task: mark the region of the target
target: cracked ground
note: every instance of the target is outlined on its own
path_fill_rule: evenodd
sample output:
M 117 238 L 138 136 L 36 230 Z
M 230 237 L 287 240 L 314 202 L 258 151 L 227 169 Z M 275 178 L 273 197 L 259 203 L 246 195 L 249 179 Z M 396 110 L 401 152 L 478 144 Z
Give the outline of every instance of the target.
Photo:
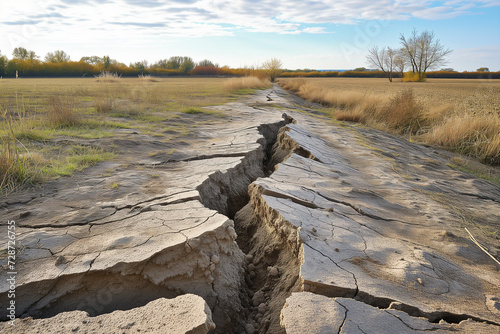
M 133 152 L 124 152 L 121 158 L 96 166 L 70 178 L 59 179 L 41 189 L 13 194 L 1 201 L 3 220 L 16 220 L 19 245 L 16 295 L 18 316 L 25 317 L 14 330 L 3 323 L 0 328 L 21 333 L 32 333 L 41 323 L 53 332 L 64 332 L 62 317 L 84 333 L 86 324 L 95 324 L 94 319 L 115 323 L 120 332 L 169 332 L 173 329 L 151 329 L 143 322 L 120 324 L 120 319 L 131 319 L 151 310 L 151 302 L 175 303 L 181 295 L 191 296 L 192 312 L 199 323 L 192 325 L 191 318 L 177 317 L 180 328 L 173 332 L 264 333 L 413 333 L 429 332 L 498 333 L 500 329 L 500 267 L 468 238 L 465 227 L 497 258 L 499 253 L 500 187 L 447 166 L 451 153 L 418 145 L 382 132 L 332 122 L 318 114 L 312 106 L 275 86 L 239 102 L 216 107 L 228 116 L 198 125 L 195 137 L 182 140 L 177 153 L 151 155 L 139 147 L 152 145 L 154 139 L 138 134 Z M 0 302 L 3 310 L 7 304 L 8 283 L 0 282 Z M 168 312 L 159 312 L 148 321 L 166 322 Z M 105 186 L 117 182 L 118 190 Z

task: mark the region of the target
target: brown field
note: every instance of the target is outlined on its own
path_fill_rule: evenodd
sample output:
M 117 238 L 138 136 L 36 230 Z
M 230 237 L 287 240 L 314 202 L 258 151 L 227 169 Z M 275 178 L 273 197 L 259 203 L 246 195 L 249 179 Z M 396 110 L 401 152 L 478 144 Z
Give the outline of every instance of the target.
M 403 82 L 397 81 L 390 83 L 387 79 L 371 78 L 302 78 L 300 79 L 280 79 L 280 83 L 284 88 L 294 91 L 300 96 L 311 101 L 320 103 L 329 108 L 329 113 L 339 120 L 358 122 L 380 129 L 406 135 L 418 141 L 451 149 L 492 165 L 500 165 L 500 80 L 434 79 L 429 79 L 425 82 Z

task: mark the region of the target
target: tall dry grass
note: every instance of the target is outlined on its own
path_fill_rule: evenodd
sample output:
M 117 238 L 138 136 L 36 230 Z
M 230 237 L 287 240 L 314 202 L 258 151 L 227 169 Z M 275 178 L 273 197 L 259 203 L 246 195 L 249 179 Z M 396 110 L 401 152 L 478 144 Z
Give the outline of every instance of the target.
M 102 82 L 106 83 L 117 82 L 121 79 L 121 75 L 118 75 L 118 73 L 113 73 L 108 71 L 104 71 L 99 74 L 100 75 L 94 76 L 97 78 L 97 82 Z
M 20 185 L 24 184 L 35 178 L 35 171 L 32 169 L 27 156 L 19 153 L 18 146 L 18 141 L 13 130 L 11 118 L 8 121 L 9 134 L 1 139 L 0 144 L 0 195 L 3 195 L 13 190 Z
M 224 84 L 224 88 L 227 90 L 253 89 L 259 89 L 268 88 L 272 86 L 271 82 L 267 79 L 260 79 L 254 76 L 247 76 L 245 77 L 235 78 L 231 78 L 227 80 Z
M 68 126 L 77 125 L 79 122 L 75 108 L 75 102 L 73 96 L 65 96 L 57 94 L 53 94 L 48 97 L 47 110 L 47 115 L 51 123 L 55 126 Z
M 470 156 L 477 157 L 487 163 L 494 165 L 500 165 L 500 116 L 492 114 L 488 115 L 463 114 L 461 115 L 451 115 L 445 118 L 442 122 L 435 124 L 429 132 L 425 135 L 425 139 L 429 142 L 445 147 L 453 148 L 459 152 Z
M 93 102 L 93 106 L 96 111 L 96 112 L 101 113 L 109 112 L 115 110 L 115 100 L 111 95 L 107 94 L 103 95 L 102 95 L 94 97 Z
M 361 90 L 362 86 L 358 86 L 354 89 L 346 89 L 339 85 L 334 88 L 312 82 L 305 79 L 293 79 L 280 82 L 282 87 L 292 91 L 303 98 L 334 109 L 333 114 L 336 119 L 343 121 L 359 122 L 380 129 L 413 136 L 412 138 L 429 144 L 438 145 L 470 156 L 492 165 L 500 165 L 500 112 L 490 110 L 477 107 L 478 101 L 464 100 L 465 110 L 470 110 L 470 104 L 478 109 L 469 112 L 457 111 L 457 105 L 449 102 L 450 98 L 445 96 L 440 100 L 434 99 L 426 104 L 419 100 L 414 91 L 415 86 L 405 87 L 393 95 L 376 93 L 370 93 L 369 89 Z M 483 95 L 488 91 L 475 89 Z
M 376 108 L 375 113 L 376 120 L 386 125 L 391 129 L 404 134 L 415 134 L 426 125 L 426 120 L 424 116 L 424 107 L 416 98 L 412 90 L 410 89 L 404 89 L 391 99 L 382 107 Z

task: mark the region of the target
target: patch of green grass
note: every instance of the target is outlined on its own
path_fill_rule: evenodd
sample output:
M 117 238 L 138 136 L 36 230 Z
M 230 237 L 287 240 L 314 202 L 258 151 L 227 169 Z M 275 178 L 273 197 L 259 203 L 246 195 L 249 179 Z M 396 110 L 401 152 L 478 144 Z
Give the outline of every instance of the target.
M 234 95 L 246 95 L 253 94 L 255 93 L 255 89 L 249 88 L 243 88 L 241 89 L 235 90 L 231 92 Z
M 53 138 L 53 131 L 46 129 L 40 128 L 42 129 L 40 129 L 19 130 L 16 134 L 16 138 L 19 140 L 26 141 L 47 141 Z
M 52 159 L 48 165 L 42 168 L 42 173 L 46 176 L 51 177 L 68 176 L 72 174 L 76 171 L 80 171 L 101 162 L 112 159 L 116 156 L 114 153 L 104 151 L 103 149 L 84 146 L 74 146 L 65 152 L 67 156 L 61 160 Z
M 215 110 L 203 108 L 194 108 L 190 107 L 192 108 L 187 108 L 182 110 L 182 113 L 189 114 L 198 114 L 213 115 L 218 116 L 220 117 L 224 115 L 223 112 Z
M 183 113 L 190 114 L 202 114 L 206 113 L 202 110 L 197 108 L 189 108 L 182 110 Z
M 80 127 L 86 128 L 97 129 L 103 129 L 101 128 L 110 129 L 129 129 L 132 127 L 128 124 L 123 122 L 118 122 L 116 121 L 104 120 L 88 119 L 83 122 L 82 123 Z
M 500 185 L 500 177 L 494 175 L 490 172 L 486 172 L 475 169 L 466 165 L 459 165 L 452 163 L 447 163 L 447 166 L 454 169 L 474 175 L 478 177 L 499 185 Z

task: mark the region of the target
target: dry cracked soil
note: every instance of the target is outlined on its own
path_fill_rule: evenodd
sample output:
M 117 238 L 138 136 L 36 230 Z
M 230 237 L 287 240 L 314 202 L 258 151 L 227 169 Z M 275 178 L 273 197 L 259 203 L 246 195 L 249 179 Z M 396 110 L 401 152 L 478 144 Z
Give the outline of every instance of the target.
M 413 143 L 376 130 L 331 122 L 315 111 L 314 106 L 275 86 L 237 102 L 212 108 L 225 112 L 226 117 L 210 119 L 210 115 L 189 115 L 192 122 L 204 121 L 192 131 L 196 135 L 166 145 L 156 139 L 132 130 L 112 140 L 124 152 L 115 160 L 103 163 L 71 177 L 58 179 L 41 188 L 15 193 L 1 200 L 1 245 L 8 245 L 8 222 L 16 221 L 15 286 L 12 282 L 7 253 L 1 257 L 2 277 L 0 283 L 1 331 L 7 333 L 419 333 L 500 333 L 500 267 L 493 258 L 499 258 L 500 186 L 448 167 L 451 153 Z M 15 301 L 15 327 L 9 321 L 11 301 Z M 474 236 L 483 249 L 471 240 L 465 228 Z

